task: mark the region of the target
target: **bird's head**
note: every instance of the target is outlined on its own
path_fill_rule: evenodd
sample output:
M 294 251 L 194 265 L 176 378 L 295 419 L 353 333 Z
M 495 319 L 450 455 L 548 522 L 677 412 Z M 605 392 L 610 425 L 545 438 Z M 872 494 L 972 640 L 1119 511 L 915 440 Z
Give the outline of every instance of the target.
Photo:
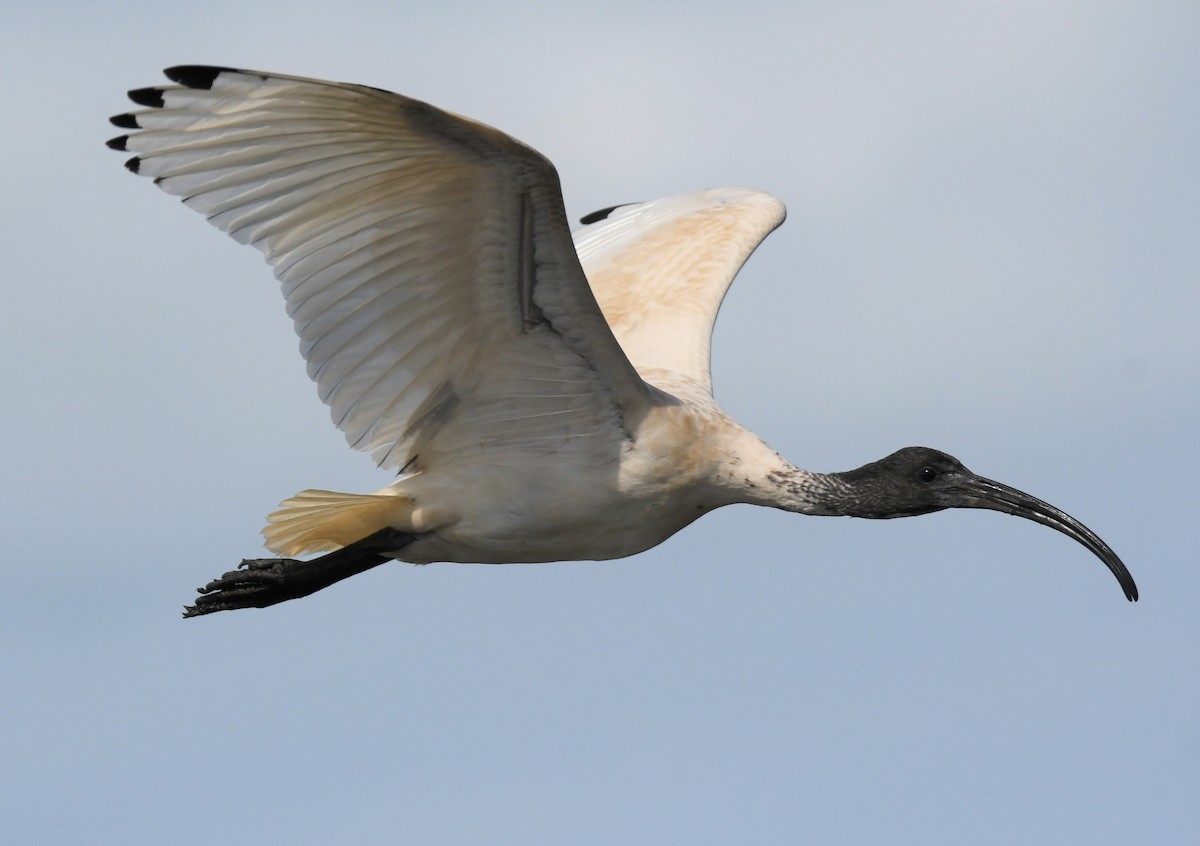
M 949 508 L 984 508 L 1018 516 L 1048 526 L 1073 538 L 1102 560 L 1118 580 L 1129 600 L 1136 601 L 1138 593 L 1134 580 L 1115 552 L 1093 532 L 1077 520 L 1056 507 L 1012 487 L 974 474 L 955 458 L 942 452 L 927 447 L 907 447 L 877 461 L 847 472 L 832 474 L 840 489 L 838 496 L 840 513 L 852 516 L 881 519 L 920 515 Z

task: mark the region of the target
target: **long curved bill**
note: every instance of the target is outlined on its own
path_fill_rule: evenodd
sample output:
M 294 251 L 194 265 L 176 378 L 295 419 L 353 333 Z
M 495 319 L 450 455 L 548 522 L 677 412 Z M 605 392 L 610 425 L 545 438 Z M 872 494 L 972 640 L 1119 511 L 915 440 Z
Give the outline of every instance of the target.
M 1132 576 L 1117 554 L 1097 535 L 1077 520 L 1056 507 L 1037 498 L 1004 484 L 974 474 L 962 487 L 962 499 L 955 503 L 960 507 L 985 508 L 1021 517 L 1050 527 L 1076 540 L 1103 561 L 1117 579 L 1129 601 L 1138 601 L 1138 589 Z

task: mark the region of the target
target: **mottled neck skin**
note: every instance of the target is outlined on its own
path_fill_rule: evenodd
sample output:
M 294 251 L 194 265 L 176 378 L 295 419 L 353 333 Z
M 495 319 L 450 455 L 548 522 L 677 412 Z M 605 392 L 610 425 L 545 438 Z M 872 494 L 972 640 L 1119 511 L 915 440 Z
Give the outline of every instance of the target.
M 913 476 L 925 461 L 951 462 L 954 468 L 965 471 L 953 458 L 922 448 L 908 448 L 849 471 L 824 473 L 805 470 L 789 463 L 759 437 L 730 419 L 708 395 L 692 390 L 687 404 L 666 405 L 639 434 L 639 445 L 651 470 L 640 474 L 651 480 L 646 486 L 656 498 L 664 487 L 671 491 L 699 491 L 702 511 L 732 503 L 761 505 L 813 516 L 853 516 L 881 519 L 921 514 L 946 508 L 913 483 Z M 671 457 L 668 483 L 661 479 L 663 454 Z
M 732 451 L 726 474 L 730 488 L 730 501 L 772 507 L 796 513 L 819 516 L 843 516 L 851 513 L 846 509 L 852 504 L 851 487 L 837 473 L 827 474 L 804 470 L 791 464 L 760 439 L 743 429 L 736 451 Z
M 815 516 L 848 516 L 851 512 L 849 508 L 852 504 L 851 488 L 841 479 L 838 473 L 817 473 L 800 469 L 784 461 L 782 466 L 768 473 L 766 479 L 773 496 L 772 501 L 761 503 L 788 511 Z
M 770 455 L 762 454 L 760 459 L 764 464 L 757 480 L 746 480 L 742 492 L 746 502 L 813 516 L 853 516 L 871 519 L 887 519 L 922 514 L 940 510 L 945 507 L 928 500 L 915 499 L 902 490 L 902 476 L 894 475 L 890 463 L 894 458 L 890 456 L 849 471 L 818 473 L 796 467 L 772 451 Z

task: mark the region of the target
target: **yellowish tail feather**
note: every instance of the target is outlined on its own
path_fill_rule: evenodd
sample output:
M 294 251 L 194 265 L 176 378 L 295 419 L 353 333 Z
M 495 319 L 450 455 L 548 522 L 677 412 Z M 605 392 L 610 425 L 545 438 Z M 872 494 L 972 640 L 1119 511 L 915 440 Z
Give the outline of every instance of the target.
M 388 526 L 400 527 L 402 518 L 411 510 L 411 502 L 405 497 L 375 494 L 355 494 L 313 489 L 302 491 L 281 503 L 281 509 L 267 515 L 268 524 L 262 531 L 267 549 L 281 555 L 293 556 L 308 552 L 324 552 L 336 550 Z

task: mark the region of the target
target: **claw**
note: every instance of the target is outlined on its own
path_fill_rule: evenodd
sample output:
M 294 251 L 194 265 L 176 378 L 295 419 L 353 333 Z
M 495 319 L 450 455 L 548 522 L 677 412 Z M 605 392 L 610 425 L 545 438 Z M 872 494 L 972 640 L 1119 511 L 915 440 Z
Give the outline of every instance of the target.
M 414 537 L 393 529 L 384 529 L 348 546 L 309 561 L 277 558 L 263 559 L 243 559 L 236 569 L 228 572 L 198 589 L 199 595 L 194 605 L 185 606 L 183 617 L 192 617 L 225 610 L 268 606 L 309 595 L 340 580 L 364 571 L 392 559 L 391 553 L 402 548 Z
M 200 595 L 194 605 L 185 606 L 184 617 L 191 617 L 223 610 L 254 607 L 263 607 L 295 597 L 284 585 L 295 579 L 298 570 L 304 566 L 305 562 L 292 559 L 243 559 L 237 569 L 225 573 L 197 590 Z

